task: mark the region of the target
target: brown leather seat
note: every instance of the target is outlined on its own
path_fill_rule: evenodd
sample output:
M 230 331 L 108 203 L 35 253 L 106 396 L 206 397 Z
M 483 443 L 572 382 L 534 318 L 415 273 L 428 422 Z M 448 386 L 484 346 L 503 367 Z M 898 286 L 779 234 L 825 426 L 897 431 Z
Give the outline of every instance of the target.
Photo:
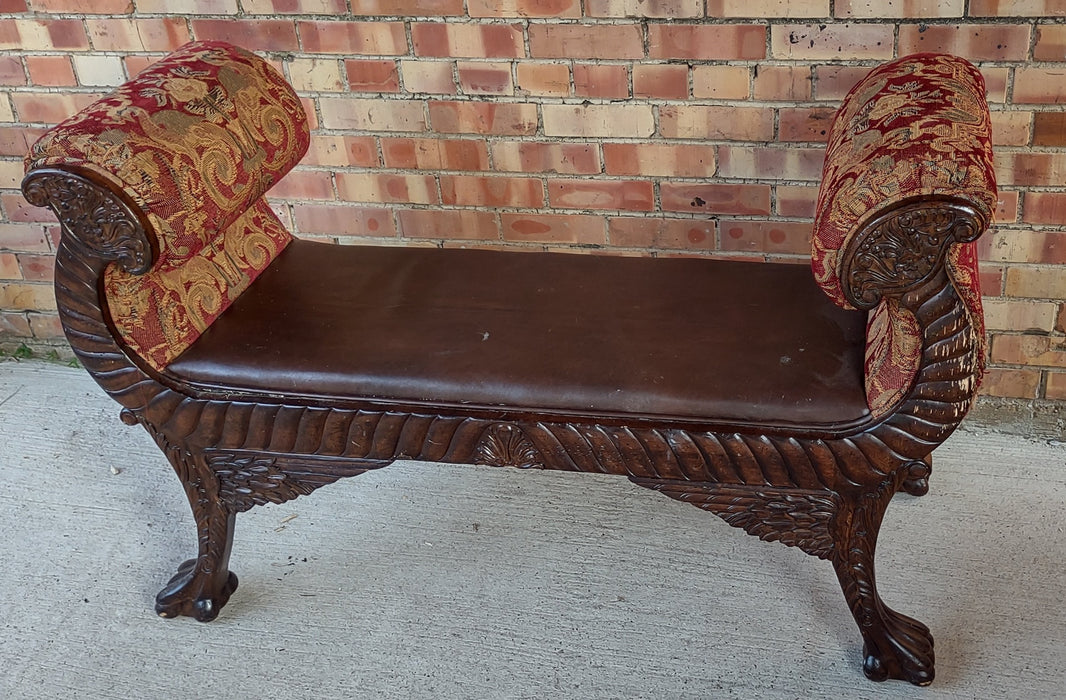
M 585 255 L 387 247 L 346 247 L 295 240 L 229 309 L 166 370 L 168 374 L 207 389 L 233 389 L 263 398 L 282 393 L 307 400 L 368 399 L 431 407 L 444 405 L 537 414 L 646 416 L 745 423 L 822 425 L 860 420 L 869 415 L 863 390 L 864 313 L 840 310 L 817 287 L 807 266 L 693 259 L 652 259 Z

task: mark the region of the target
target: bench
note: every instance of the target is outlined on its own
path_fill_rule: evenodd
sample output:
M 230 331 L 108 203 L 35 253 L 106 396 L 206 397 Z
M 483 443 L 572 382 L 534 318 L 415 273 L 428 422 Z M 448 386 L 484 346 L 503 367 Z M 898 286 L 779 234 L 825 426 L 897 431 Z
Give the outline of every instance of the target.
M 23 194 L 35 206 L 51 206 L 62 225 L 54 278 L 59 312 L 68 340 L 82 365 L 120 405 L 122 421 L 147 428 L 181 479 L 195 517 L 199 549 L 156 597 L 158 614 L 213 620 L 238 586 L 228 564 L 236 514 L 265 503 L 280 503 L 398 459 L 611 473 L 719 515 L 731 525 L 831 561 L 864 641 L 864 670 L 868 678 L 930 683 L 934 674 L 933 640 L 925 625 L 884 605 L 875 585 L 874 550 L 884 511 L 898 490 L 919 496 L 927 490 L 932 451 L 960 424 L 974 397 L 984 364 L 984 335 L 974 242 L 991 222 L 996 196 L 983 78 L 971 64 L 953 56 L 922 54 L 878 66 L 847 95 L 831 129 L 813 233 L 811 266 L 695 258 L 642 258 L 538 252 L 329 245 L 293 238 L 262 197 L 306 152 L 310 136 L 300 100 L 271 65 L 240 48 L 206 41 L 187 45 L 44 135 L 28 155 Z

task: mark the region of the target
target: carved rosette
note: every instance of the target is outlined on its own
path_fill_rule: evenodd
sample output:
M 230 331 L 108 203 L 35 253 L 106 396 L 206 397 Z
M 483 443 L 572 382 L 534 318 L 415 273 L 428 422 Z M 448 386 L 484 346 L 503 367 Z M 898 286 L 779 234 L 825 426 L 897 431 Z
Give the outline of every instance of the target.
M 54 211 L 66 234 L 75 239 L 95 255 L 103 259 L 116 261 L 121 269 L 132 274 L 142 274 L 150 268 L 153 260 L 151 245 L 142 224 L 132 209 L 117 196 L 79 175 L 54 169 L 36 170 L 23 181 L 22 190 L 27 201 L 34 206 L 48 206 Z
M 847 300 L 858 309 L 871 309 L 886 295 L 898 295 L 917 286 L 935 274 L 952 242 L 966 242 L 974 239 L 985 229 L 975 209 L 959 203 L 925 201 L 896 208 L 868 223 L 855 239 L 844 258 L 841 278 Z
M 494 424 L 485 430 L 474 452 L 474 463 L 493 466 L 511 466 L 524 469 L 533 468 L 544 468 L 543 458 L 540 453 L 519 427 L 509 424 Z

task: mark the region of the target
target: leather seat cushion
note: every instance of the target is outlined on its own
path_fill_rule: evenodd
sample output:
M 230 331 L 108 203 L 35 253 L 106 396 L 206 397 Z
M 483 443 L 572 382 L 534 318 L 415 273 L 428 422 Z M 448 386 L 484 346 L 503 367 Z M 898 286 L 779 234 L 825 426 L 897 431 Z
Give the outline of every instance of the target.
M 165 372 L 173 378 L 207 390 L 233 390 L 277 404 L 279 393 L 299 401 L 367 400 L 418 407 L 457 407 L 572 416 L 625 416 L 740 423 L 820 425 L 856 421 L 869 415 L 863 388 L 865 313 L 840 309 L 818 288 L 807 266 L 698 259 L 654 259 L 554 253 L 384 247 L 338 246 L 298 240 L 292 242 L 244 293 Z

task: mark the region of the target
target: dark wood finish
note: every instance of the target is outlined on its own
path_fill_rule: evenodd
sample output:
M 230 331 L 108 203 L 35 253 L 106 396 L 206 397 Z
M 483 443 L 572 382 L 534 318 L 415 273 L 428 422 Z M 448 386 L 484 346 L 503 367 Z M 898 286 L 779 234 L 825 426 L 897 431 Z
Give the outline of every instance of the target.
M 863 309 L 890 295 L 916 316 L 923 333 L 921 368 L 905 399 L 886 417 L 837 426 L 770 428 L 710 420 L 704 425 L 539 414 L 512 410 L 503 415 L 471 408 L 425 411 L 348 403 L 338 406 L 267 396 L 204 397 L 195 389 L 148 369 L 118 339 L 100 291 L 103 271 L 112 261 L 135 274 L 151 267 L 153 235 L 127 196 L 90 172 L 49 169 L 30 172 L 22 187 L 30 203 L 53 208 L 64 228 L 56 263 L 56 292 L 61 319 L 74 352 L 95 380 L 122 406 L 125 423 L 142 425 L 155 439 L 184 485 L 198 528 L 198 557 L 185 563 L 156 599 L 159 615 L 213 620 L 238 584 L 227 568 L 236 514 L 262 503 L 287 501 L 333 481 L 404 459 L 611 473 L 709 511 L 767 541 L 779 541 L 832 562 L 864 641 L 864 671 L 872 680 L 903 679 L 924 686 L 934 675 L 933 640 L 926 626 L 885 606 L 877 591 L 873 562 L 877 535 L 888 502 L 899 489 L 916 494 L 926 491 L 931 451 L 956 428 L 974 398 L 977 343 L 967 312 L 943 263 L 950 244 L 979 236 L 987 225 L 972 208 L 948 198 L 905 202 L 867 224 L 845 254 L 844 281 L 848 298 Z

